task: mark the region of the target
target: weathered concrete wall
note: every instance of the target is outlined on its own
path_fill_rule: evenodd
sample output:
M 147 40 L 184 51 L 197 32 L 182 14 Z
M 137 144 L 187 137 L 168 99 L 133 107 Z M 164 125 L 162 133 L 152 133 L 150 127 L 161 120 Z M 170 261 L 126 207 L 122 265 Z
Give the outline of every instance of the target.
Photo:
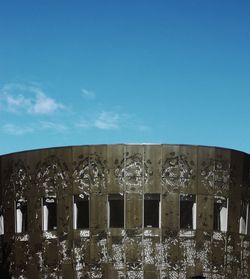
M 250 202 L 250 155 L 241 152 L 220 148 L 174 145 L 99 145 L 45 149 L 0 156 L 0 168 L 1 201 L 5 223 L 4 241 L 10 248 L 10 270 L 14 278 L 123 278 L 168 279 L 187 278 L 202 274 L 207 278 L 237 278 L 241 279 L 250 278 L 250 216 L 248 220 L 248 234 L 239 234 L 241 201 Z M 143 228 L 143 205 L 144 193 L 159 193 L 161 198 L 161 220 L 159 228 Z M 89 229 L 81 230 L 73 230 L 73 195 L 83 193 L 90 196 L 90 222 Z M 196 230 L 180 230 L 180 211 L 179 200 L 180 194 L 193 194 L 197 197 Z M 109 193 L 123 193 L 125 203 L 125 217 L 124 228 L 108 228 L 108 218 L 107 203 Z M 57 196 L 57 230 L 48 232 L 42 231 L 42 218 L 41 199 L 49 194 Z M 228 232 L 214 231 L 214 196 L 222 196 L 228 199 Z M 27 200 L 28 212 L 28 233 L 15 233 L 15 202 L 19 199 Z

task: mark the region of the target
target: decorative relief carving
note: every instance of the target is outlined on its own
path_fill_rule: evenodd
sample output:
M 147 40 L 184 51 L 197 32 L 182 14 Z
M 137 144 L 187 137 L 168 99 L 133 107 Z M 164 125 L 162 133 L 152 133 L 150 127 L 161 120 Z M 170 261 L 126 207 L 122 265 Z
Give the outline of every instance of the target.
M 132 192 L 138 192 L 142 190 L 142 187 L 143 183 L 147 183 L 149 179 L 149 177 L 153 175 L 153 173 L 151 165 L 152 164 L 150 160 L 148 160 L 145 162 L 143 161 L 143 157 L 141 154 L 137 153 L 130 155 L 127 151 L 125 158 L 119 162 L 116 159 L 115 163 L 117 166 L 115 170 L 115 175 L 117 178 L 120 185 L 126 184 L 127 191 Z
M 53 192 L 59 189 L 65 189 L 68 187 L 69 183 L 69 178 L 67 165 L 63 162 L 57 157 L 53 155 L 48 157 L 41 163 L 40 161 L 36 167 L 37 170 L 36 175 L 36 180 L 37 182 L 39 187 L 43 187 L 47 193 L 49 192 Z
M 179 241 L 178 237 L 170 236 L 169 236 L 164 239 L 163 238 L 162 244 L 163 254 L 162 263 L 166 269 L 173 270 L 177 270 L 178 268 L 178 264 L 176 260 L 176 252 L 179 251 L 175 248 L 178 247 L 179 247 Z
M 243 240 L 241 245 L 242 253 L 241 266 L 242 264 L 242 274 L 243 278 L 247 278 L 249 274 L 248 270 L 248 265 L 250 261 L 250 245 L 249 241 Z
M 5 188 L 5 195 L 8 195 L 7 191 L 14 192 L 15 192 L 16 198 L 22 198 L 25 196 L 25 192 L 29 189 L 31 181 L 31 177 L 29 168 L 25 165 L 23 161 L 19 160 L 15 162 L 13 162 L 12 166 L 8 172 L 7 177 L 8 177 L 7 182 L 7 184 Z
M 203 269 L 204 273 L 207 272 L 208 272 L 208 274 L 211 269 L 211 264 L 209 259 L 210 259 L 212 255 L 211 242 L 207 240 L 205 240 L 201 243 L 197 243 L 196 241 L 196 264 L 197 262 L 203 265 Z M 197 247 L 197 245 L 200 245 L 200 247 Z
M 127 272 L 128 277 L 126 278 L 137 279 L 143 279 L 143 272 L 142 270 L 138 270 L 128 269 Z
M 195 266 L 196 258 L 196 249 L 195 244 L 196 244 L 194 239 L 181 239 L 180 242 L 180 249 L 182 253 L 183 256 L 181 262 L 180 260 L 181 268 L 183 271 L 187 271 L 188 267 L 191 266 Z
M 85 273 L 84 270 L 88 264 L 89 262 L 90 244 L 90 239 L 88 238 L 84 238 L 80 240 L 82 241 L 75 241 L 74 244 L 73 255 L 74 253 L 74 269 L 77 271 Z
M 70 262 L 72 255 L 72 250 L 70 246 L 69 241 L 65 240 L 61 241 L 60 240 L 59 247 L 59 256 L 61 263 Z
M 194 163 L 193 161 L 189 162 L 188 161 L 187 157 L 183 155 L 172 157 L 166 159 L 163 164 L 161 177 L 163 185 L 169 187 L 173 190 L 175 190 L 179 188 L 186 188 L 194 177 L 194 168 L 193 170 Z
M 153 239 L 151 238 L 144 238 L 143 241 L 143 248 L 144 254 L 143 252 L 144 258 L 144 262 L 147 264 L 155 264 L 155 253 Z
M 112 246 L 111 250 L 111 254 L 110 261 L 113 263 L 114 269 L 119 270 L 120 270 L 124 269 L 125 261 L 125 255 L 124 251 L 123 244 L 119 244 L 113 243 Z
M 230 179 L 230 175 L 231 171 L 230 162 L 223 160 L 212 160 L 212 159 L 207 162 L 203 162 L 202 164 L 201 177 L 201 183 L 208 189 L 206 190 L 217 191 L 215 192 L 220 193 L 223 191 L 228 191 L 229 189 Z
M 196 238 L 184 237 L 177 231 L 172 232 L 163 226 L 160 230 L 162 237 L 153 239 L 153 235 L 144 230 L 144 235 L 140 227 L 136 230 L 127 228 L 111 231 L 107 234 L 107 230 L 102 226 L 102 231 L 96 230 L 92 227 L 87 231 L 82 230 L 71 238 L 71 232 L 67 233 L 71 228 L 69 224 L 72 209 L 69 205 L 71 194 L 58 198 L 60 203 L 59 211 L 60 229 L 57 233 L 44 232 L 41 240 L 41 201 L 39 193 L 29 193 L 28 197 L 32 211 L 30 216 L 31 224 L 29 230 L 31 237 L 27 235 L 14 236 L 13 223 L 14 217 L 13 210 L 6 210 L 8 201 L 13 206 L 14 191 L 22 196 L 32 184 L 30 170 L 25 164 L 25 155 L 24 162 L 18 160 L 2 177 L 2 186 L 7 196 L 3 196 L 4 208 L 7 212 L 6 219 L 11 220 L 6 223 L 6 241 L 16 241 L 11 244 L 10 267 L 14 277 L 25 278 L 37 273 L 39 277 L 59 278 L 67 276 L 62 267 L 73 267 L 72 276 L 78 278 L 102 278 L 108 269 L 107 276 L 111 278 L 159 278 L 183 279 L 195 270 L 200 270 L 206 278 L 221 278 L 225 276 L 235 278 L 248 278 L 249 272 L 250 250 L 250 244 L 248 236 L 239 236 L 235 232 L 230 236 L 230 227 L 227 233 L 214 232 L 211 237 L 211 232 L 196 231 Z M 48 191 L 56 187 L 65 189 L 71 180 L 78 187 L 84 191 L 89 191 L 104 189 L 107 170 L 106 163 L 97 153 L 81 157 L 73 166 L 73 176 L 69 174 L 66 164 L 62 163 L 56 156 L 51 156 L 37 165 L 34 175 L 36 179 L 37 186 L 43 187 Z M 126 153 L 123 161 L 116 161 L 115 175 L 118 182 L 125 185 L 129 191 L 138 191 L 142 188 L 143 184 L 148 182 L 153 173 L 150 161 L 144 162 L 143 155 Z M 170 190 L 163 195 L 168 195 L 171 190 L 188 187 L 194 178 L 195 164 L 184 156 L 171 155 L 162 162 L 162 183 Z M 221 191 L 230 185 L 235 168 L 227 161 L 216 160 L 204 162 L 201 166 L 201 172 L 202 184 L 209 189 Z M 19 256 L 19 261 L 25 263 L 25 267 L 16 264 L 19 249 L 16 244 L 21 241 L 24 247 Z M 99 219 L 106 218 L 106 202 L 104 206 L 94 208 L 90 210 L 98 210 L 98 215 L 104 213 Z M 169 210 L 162 208 L 162 216 L 166 216 Z M 246 167 L 244 180 L 247 180 L 248 169 Z M 133 215 L 142 214 L 136 208 Z M 118 239 L 113 238 L 113 232 L 119 235 Z M 237 202 L 237 197 L 232 197 L 233 202 Z M 205 217 L 202 216 L 200 220 L 206 222 Z M 25 269 L 27 265 L 29 269 L 29 275 Z M 201 207 L 204 202 L 201 198 Z
M 99 192 L 106 188 L 105 177 L 105 170 L 108 170 L 105 166 L 107 161 L 103 161 L 101 157 L 98 154 L 94 153 L 86 157 L 82 156 L 79 156 L 79 161 L 76 166 L 73 172 L 73 181 L 75 185 L 77 185 L 78 188 L 86 193 L 89 193 L 90 191 Z

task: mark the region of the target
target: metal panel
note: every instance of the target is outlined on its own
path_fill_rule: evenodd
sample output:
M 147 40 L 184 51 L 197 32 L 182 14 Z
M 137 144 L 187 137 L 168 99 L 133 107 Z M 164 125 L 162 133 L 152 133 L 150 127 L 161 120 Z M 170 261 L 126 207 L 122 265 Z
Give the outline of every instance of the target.
M 153 146 L 155 145 L 144 146 L 144 192 L 151 193 L 161 193 L 161 146 L 159 145 Z
M 72 171 L 72 175 L 73 193 L 75 194 L 84 193 L 89 195 L 90 193 L 91 180 L 94 178 L 90 175 L 89 164 L 89 157 L 90 155 L 89 146 L 84 146 L 82 147 L 77 147 L 73 148 L 72 155 L 72 165 L 73 169 Z
M 82 239 L 75 240 L 74 243 L 73 258 L 74 266 L 74 270 L 76 270 L 80 272 L 87 272 L 89 264 L 90 264 L 90 239 L 88 238 L 80 238 Z
M 107 185 L 109 194 L 110 193 L 122 193 L 124 190 L 124 175 L 123 171 L 125 166 L 124 149 L 124 145 L 115 145 L 113 146 L 108 146 L 107 148 L 107 152 L 108 180 L 108 185 Z
M 131 194 L 126 194 L 126 215 L 125 213 L 126 221 L 126 228 L 129 229 L 135 229 L 142 228 L 142 203 L 143 205 L 142 195 L 138 194 L 133 194 L 129 193 Z
M 162 211 L 161 216 L 162 224 L 162 230 L 178 231 L 179 229 L 179 194 L 174 192 L 163 192 L 162 199 Z
M 215 148 L 202 147 L 198 147 L 197 159 L 198 159 L 197 180 L 198 187 L 197 190 L 198 194 L 204 195 L 213 194 L 214 180 L 215 173 L 214 175 L 215 163 Z
M 206 231 L 212 231 L 213 229 L 213 197 L 209 195 L 197 195 L 197 230 Z
M 210 278 L 211 273 L 213 268 L 212 261 L 213 256 L 212 252 L 211 241 L 212 237 L 211 233 L 205 232 L 207 231 L 198 230 L 195 237 L 196 241 L 196 258 L 195 271 L 197 275 L 202 274 L 208 278 Z
M 124 241 L 124 246 L 126 258 L 126 263 L 133 264 L 137 264 L 142 263 L 142 238 L 140 237 L 126 237 Z
M 230 186 L 230 190 L 228 194 L 229 198 L 229 207 L 228 216 L 230 216 L 230 218 L 228 218 L 228 231 L 232 232 L 233 233 L 239 233 L 240 210 L 240 209 L 242 197 L 244 200 L 244 196 L 242 196 L 241 192 L 243 184 L 243 165 L 244 157 L 242 153 L 234 151 L 232 151 L 231 154 L 231 165 Z
M 54 240 L 46 240 L 43 244 L 43 251 L 44 263 L 45 267 L 55 267 L 57 266 L 58 258 L 58 245 L 57 240 L 53 239 Z
M 215 274 L 220 274 L 220 275 L 224 274 L 226 269 L 225 265 L 226 259 L 225 255 L 226 249 L 226 234 L 224 233 L 218 232 L 214 232 L 212 238 L 212 262 L 213 268 L 212 273 Z
M 228 234 L 227 240 L 226 255 L 226 272 L 229 278 L 243 278 L 240 276 L 241 260 L 241 242 L 239 237 L 238 234 Z
M 90 199 L 90 228 L 94 229 L 98 229 L 105 230 L 107 227 L 107 195 L 92 193 Z
M 121 169 L 120 171 L 123 177 L 123 180 L 125 188 L 127 193 L 142 193 L 143 191 L 144 180 L 146 179 L 144 176 L 144 147 L 141 145 L 127 145 L 125 146 L 124 163 L 124 169 Z
M 112 237 L 112 236 L 108 238 L 108 254 L 111 260 L 112 268 L 114 270 L 121 271 L 125 270 L 125 255 L 124 240 L 126 240 L 122 237 Z
M 179 256 L 179 243 L 178 232 L 169 232 L 169 235 L 165 234 L 163 238 L 162 237 L 163 251 L 163 260 L 165 267 L 168 272 L 175 271 L 180 267 Z

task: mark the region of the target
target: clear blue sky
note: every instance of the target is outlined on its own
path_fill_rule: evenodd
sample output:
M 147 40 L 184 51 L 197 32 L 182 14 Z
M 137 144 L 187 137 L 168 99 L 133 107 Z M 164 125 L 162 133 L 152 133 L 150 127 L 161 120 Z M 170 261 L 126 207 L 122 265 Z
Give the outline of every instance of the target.
M 150 0 L 103 1 L 91 0 L 56 0 L 1 0 L 0 5 L 0 154 L 28 149 L 78 144 L 151 142 L 156 143 L 180 143 L 222 146 L 250 152 L 250 0 Z

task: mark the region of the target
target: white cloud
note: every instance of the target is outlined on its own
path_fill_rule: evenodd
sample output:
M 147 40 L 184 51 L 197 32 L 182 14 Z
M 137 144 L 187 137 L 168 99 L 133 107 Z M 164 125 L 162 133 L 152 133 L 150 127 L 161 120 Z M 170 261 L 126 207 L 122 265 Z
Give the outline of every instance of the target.
M 20 95 L 18 95 L 15 97 L 11 95 L 7 95 L 6 93 L 6 103 L 7 107 L 6 107 L 9 112 L 17 112 L 20 107 L 25 107 L 30 106 L 30 102 L 29 100 L 24 98 L 24 96 Z
M 94 112 L 90 113 L 83 118 L 82 118 L 77 122 L 73 125 L 77 128 L 87 129 L 91 128 L 95 128 L 103 130 L 108 130 L 117 129 L 125 125 L 125 120 L 124 122 L 126 115 L 115 113 L 117 112 L 109 111 L 102 111 L 100 112 Z
M 60 133 L 64 132 L 68 130 L 68 127 L 66 125 L 59 123 L 50 122 L 46 121 L 41 121 L 39 122 L 40 126 L 39 125 L 40 129 L 51 130 L 53 130 L 55 132 L 60 132 Z
M 106 130 L 115 129 L 119 128 L 120 124 L 120 119 L 121 121 L 119 114 L 114 112 L 102 112 L 98 115 L 97 119 L 94 122 L 94 126 L 97 128 Z
M 62 104 L 58 103 L 53 99 L 47 96 L 42 92 L 38 92 L 36 95 L 36 99 L 33 105 L 31 106 L 30 107 L 28 111 L 29 113 L 38 114 L 49 114 L 53 113 L 59 109 L 65 108 L 64 107 Z
M 85 89 L 81 89 L 82 95 L 85 99 L 90 99 L 91 100 L 95 99 L 96 95 L 95 92 Z
M 75 127 L 80 128 L 90 128 L 92 126 L 91 122 L 84 119 L 81 119 L 77 124 L 76 122 Z
M 7 110 L 8 112 L 12 112 L 19 113 L 24 112 L 30 114 L 43 115 L 52 114 L 58 110 L 64 108 L 64 106 L 56 101 L 56 100 L 46 95 L 39 87 L 27 85 L 17 84 L 6 84 L 0 91 L 0 98 L 1 108 Z
M 126 129 L 133 129 L 135 128 L 140 131 L 145 131 L 150 130 L 150 127 L 146 126 L 147 125 L 136 124 L 136 117 L 127 113 L 119 113 L 116 111 L 111 111 L 113 110 L 109 111 L 105 111 L 88 113 L 85 117 L 76 122 L 74 126 L 77 128 L 87 129 L 94 128 L 104 130 L 111 130 L 123 128 Z
M 2 130 L 4 133 L 9 135 L 18 136 L 24 135 L 30 133 L 31 133 L 35 130 L 32 127 L 26 126 L 25 127 L 16 125 L 14 124 L 9 124 L 11 123 L 3 125 Z
M 131 130 L 139 132 L 146 132 L 152 129 L 142 122 L 138 120 L 137 116 L 132 114 L 124 113 L 121 107 L 105 108 L 101 108 L 104 110 L 97 110 L 95 102 L 87 104 L 84 110 L 83 109 L 79 112 L 73 110 L 73 114 L 62 114 L 55 116 L 48 118 L 47 115 L 51 115 L 59 110 L 65 109 L 63 110 L 67 112 L 67 107 L 58 102 L 54 99 L 45 94 L 39 85 L 7 84 L 0 89 L 0 111 L 3 110 L 13 113 L 20 114 L 23 118 L 23 122 L 15 122 L 23 125 L 7 124 L 1 127 L 3 132 L 10 135 L 22 135 L 30 133 L 47 133 L 60 134 L 70 131 L 89 129 L 112 130 L 122 129 Z M 84 98 L 95 99 L 95 93 L 86 89 L 82 89 L 81 91 Z M 30 117 L 24 114 L 33 115 L 41 116 L 34 119 L 30 123 Z M 79 121 L 74 120 L 80 115 Z M 66 119 L 68 124 L 64 124 Z
M 66 125 L 59 123 L 50 122 L 46 121 L 38 121 L 40 122 L 35 122 L 25 126 L 17 125 L 12 123 L 8 123 L 2 126 L 2 132 L 6 134 L 15 136 L 19 136 L 40 131 L 45 130 L 51 131 L 55 133 L 63 133 L 68 130 L 68 127 Z

